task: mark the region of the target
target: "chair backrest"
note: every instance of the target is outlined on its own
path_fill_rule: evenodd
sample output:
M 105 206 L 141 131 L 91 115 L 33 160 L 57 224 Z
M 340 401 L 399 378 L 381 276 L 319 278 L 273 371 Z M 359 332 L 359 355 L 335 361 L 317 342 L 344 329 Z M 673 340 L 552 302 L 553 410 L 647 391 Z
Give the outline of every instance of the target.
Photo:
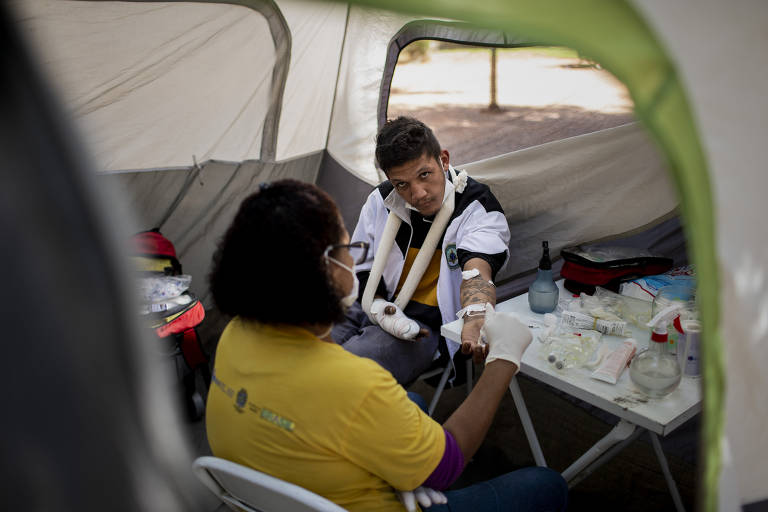
M 210 456 L 204 456 L 196 459 L 193 464 L 193 469 L 197 477 L 226 504 L 251 512 L 346 512 L 343 508 L 324 498 L 301 487 L 233 462 Z

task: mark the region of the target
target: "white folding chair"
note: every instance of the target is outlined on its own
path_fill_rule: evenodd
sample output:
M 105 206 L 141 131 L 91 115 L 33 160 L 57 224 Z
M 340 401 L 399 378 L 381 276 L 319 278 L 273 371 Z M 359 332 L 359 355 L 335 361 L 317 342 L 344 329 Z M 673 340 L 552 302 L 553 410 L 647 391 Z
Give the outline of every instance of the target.
M 343 508 L 324 498 L 303 488 L 242 465 L 213 456 L 204 456 L 196 459 L 193 464 L 193 469 L 199 480 L 233 510 L 244 510 L 248 512 L 346 512 Z
M 428 415 L 431 417 L 448 380 L 452 366 L 451 362 L 449 361 L 444 368 L 436 368 L 425 372 L 419 376 L 417 380 L 423 380 L 441 374 L 441 377 L 428 407 Z M 466 386 L 466 391 L 468 397 L 471 392 L 473 383 L 473 361 L 470 356 L 466 361 L 466 373 L 467 377 Z

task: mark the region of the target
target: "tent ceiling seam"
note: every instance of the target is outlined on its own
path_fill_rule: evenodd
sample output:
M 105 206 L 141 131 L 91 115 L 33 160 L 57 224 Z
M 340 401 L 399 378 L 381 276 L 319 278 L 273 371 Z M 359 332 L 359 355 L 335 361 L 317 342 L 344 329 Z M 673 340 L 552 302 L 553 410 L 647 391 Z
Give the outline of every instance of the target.
M 331 109 L 328 121 L 326 136 L 325 147 L 327 150 L 330 140 L 331 126 L 333 122 L 336 105 L 336 101 L 338 89 L 339 81 L 341 74 L 342 63 L 347 36 L 350 16 L 350 4 L 347 4 L 346 19 L 345 18 L 344 32 L 341 44 L 341 49 L 338 60 L 337 73 L 333 98 Z
M 209 211 L 214 205 L 224 194 L 239 173 L 239 172 L 242 167 L 242 163 L 237 165 L 227 181 L 210 200 L 206 206 L 202 208 L 198 216 L 188 224 L 188 228 L 177 236 L 177 243 L 181 246 L 183 242 L 192 230 L 199 227 L 200 222 L 205 218 Z M 188 247 L 179 247 L 183 250 L 179 252 L 184 253 Z
M 202 168 L 196 161 L 193 166 L 194 172 L 188 174 L 182 186 L 174 199 L 155 227 L 161 229 L 185 197 L 191 186 L 201 173 L 202 172 Z

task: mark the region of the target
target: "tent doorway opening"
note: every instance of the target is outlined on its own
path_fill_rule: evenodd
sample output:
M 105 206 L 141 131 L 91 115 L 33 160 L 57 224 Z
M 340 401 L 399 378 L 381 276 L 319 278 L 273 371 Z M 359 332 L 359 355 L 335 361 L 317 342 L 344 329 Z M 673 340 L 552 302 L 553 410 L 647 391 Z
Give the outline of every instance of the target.
M 597 63 L 566 47 L 538 46 L 505 48 L 470 45 L 436 40 L 422 39 L 410 43 L 400 51 L 390 86 L 387 119 L 403 115 L 419 118 L 433 128 L 442 145 L 451 150 L 452 161 L 459 165 L 481 160 L 521 149 L 618 126 L 635 121 L 633 103 L 625 86 Z

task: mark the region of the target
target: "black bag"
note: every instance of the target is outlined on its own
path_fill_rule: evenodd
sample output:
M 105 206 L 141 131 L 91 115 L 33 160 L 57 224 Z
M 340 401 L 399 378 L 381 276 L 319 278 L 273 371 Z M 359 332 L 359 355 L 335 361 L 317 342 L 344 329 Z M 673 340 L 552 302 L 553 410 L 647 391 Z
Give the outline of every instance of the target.
M 565 279 L 564 284 L 565 288 L 573 293 L 582 293 L 593 294 L 597 286 L 618 292 L 620 284 L 643 276 L 661 274 L 672 268 L 673 264 L 673 259 L 651 254 L 645 250 L 629 247 L 606 247 L 584 246 L 580 245 L 563 249 L 561 253 L 564 263 L 560 274 Z

